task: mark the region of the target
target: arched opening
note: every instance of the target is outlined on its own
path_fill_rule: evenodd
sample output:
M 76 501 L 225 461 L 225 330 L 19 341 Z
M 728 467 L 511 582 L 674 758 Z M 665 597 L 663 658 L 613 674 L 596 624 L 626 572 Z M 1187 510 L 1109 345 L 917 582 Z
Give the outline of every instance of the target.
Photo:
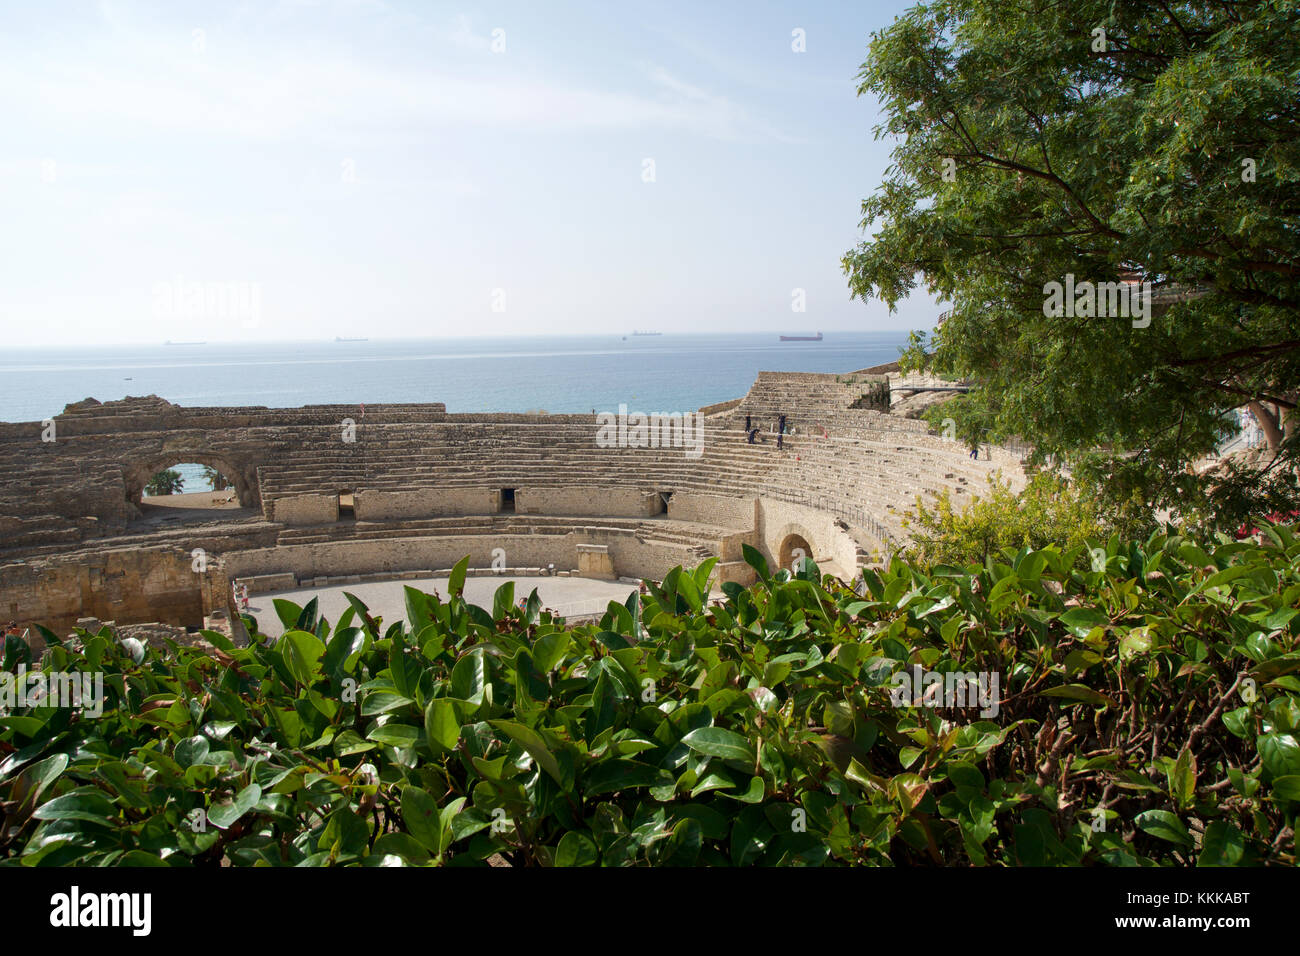
M 257 505 L 255 492 L 240 469 L 227 460 L 202 453 L 177 452 L 155 457 L 129 466 L 123 474 L 127 500 L 133 511 L 133 520 L 153 525 L 180 522 L 221 520 L 246 516 Z
M 792 573 L 797 573 L 796 561 L 813 558 L 812 546 L 805 537 L 796 533 L 790 533 L 782 540 L 779 549 L 779 565 Z

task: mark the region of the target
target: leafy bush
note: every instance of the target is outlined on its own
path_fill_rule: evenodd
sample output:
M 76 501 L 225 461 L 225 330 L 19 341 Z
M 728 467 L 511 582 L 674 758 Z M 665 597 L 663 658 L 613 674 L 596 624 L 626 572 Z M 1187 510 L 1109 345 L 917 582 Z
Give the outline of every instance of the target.
M 466 561 L 454 570 L 447 600 L 406 588 L 406 620 L 385 624 L 356 599 L 332 628 L 314 606 L 276 605 L 289 628 L 281 639 L 240 648 L 208 631 L 215 653 L 177 646 L 159 654 L 103 630 L 64 642 L 48 631 L 45 669 L 104 673 L 105 705 L 97 720 L 66 708 L 26 707 L 0 719 L 0 865 L 477 865 L 496 857 L 514 865 L 1295 864 L 1293 828 L 1300 799 L 1300 658 L 1295 617 L 1300 591 L 1300 542 L 1290 528 L 1267 528 L 1263 544 L 1154 537 L 1142 545 L 1111 540 L 1090 570 L 1077 569 L 1078 549 L 1010 550 L 979 565 L 921 570 L 900 560 L 859 582 L 861 595 L 807 563 L 795 577 L 746 550 L 761 580 L 751 588 L 723 584 L 724 600 L 707 600 L 712 559 L 691 572 L 678 568 L 593 623 L 570 626 L 543 609 L 534 591 L 521 607 L 507 581 L 487 611 L 461 599 Z M 996 675 L 994 706 L 933 707 L 900 690 L 897 673 L 913 671 Z M 4 666 L 14 669 L 26 645 L 9 642 Z
M 1066 551 L 1079 548 L 1085 541 L 1105 538 L 1120 526 L 1129 533 L 1137 529 L 1133 523 L 1119 519 L 1113 510 L 1103 511 L 1102 499 L 1055 475 L 1043 473 L 1033 475 L 1023 491 L 1017 493 L 999 473 L 988 477 L 989 490 L 962 509 L 955 507 L 946 488 L 929 506 L 919 495 L 903 521 L 914 539 L 908 554 L 923 566 L 979 562 L 1006 549 L 1032 548 L 1037 550 L 1058 542 Z

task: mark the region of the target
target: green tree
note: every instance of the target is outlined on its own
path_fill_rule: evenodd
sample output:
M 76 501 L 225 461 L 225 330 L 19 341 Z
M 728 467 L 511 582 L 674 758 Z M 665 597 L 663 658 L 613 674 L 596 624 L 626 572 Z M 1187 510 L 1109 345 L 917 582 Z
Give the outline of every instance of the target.
M 146 495 L 154 497 L 181 493 L 184 479 L 178 471 L 170 469 L 156 473 L 149 481 L 144 490 Z
M 921 283 L 953 307 L 932 338 L 915 335 L 904 363 L 975 380 L 976 390 L 952 409 L 966 417 L 960 431 L 995 438 L 1017 434 L 1119 500 L 1139 499 L 1225 524 L 1250 514 L 1295 507 L 1297 373 L 1300 369 L 1300 106 L 1296 91 L 1300 44 L 1293 3 L 1027 2 L 940 0 L 919 5 L 873 36 L 858 92 L 879 97 L 886 117 L 876 133 L 897 138 L 893 164 L 877 192 L 862 204 L 868 238 L 842 260 L 854 297 L 878 297 L 892 307 Z M 1158 302 L 1149 319 L 1045 315 L 1050 283 L 1150 281 Z M 1187 466 L 1226 438 L 1224 415 L 1244 403 L 1259 417 L 1271 446 L 1264 462 L 1211 476 L 1187 474 Z
M 1104 540 L 1117 531 L 1125 536 L 1153 531 L 1153 524 L 1107 506 L 1098 496 L 1057 476 L 1041 473 L 1034 476 L 1019 494 L 999 475 L 989 477 L 989 489 L 963 509 L 956 508 L 946 490 L 928 506 L 920 496 L 903 521 L 912 535 L 911 556 L 924 566 L 982 563 L 987 556 L 1000 554 L 1003 549 L 1044 548 L 1056 544 L 1064 553 L 1093 541 Z
M 203 473 L 204 480 L 208 483 L 213 491 L 222 491 L 231 487 L 231 482 L 220 472 L 211 466 L 203 466 Z

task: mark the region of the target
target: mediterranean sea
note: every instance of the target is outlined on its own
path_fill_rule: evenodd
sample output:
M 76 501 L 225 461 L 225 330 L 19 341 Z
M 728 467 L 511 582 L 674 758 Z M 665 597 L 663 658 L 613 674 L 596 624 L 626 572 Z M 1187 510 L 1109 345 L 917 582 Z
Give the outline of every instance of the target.
M 826 333 L 820 342 L 780 342 L 777 333 L 624 335 L 235 343 L 9 349 L 0 354 L 0 421 L 38 421 L 61 412 L 65 405 L 90 397 L 103 401 L 153 394 L 182 406 L 244 406 L 293 407 L 312 404 L 445 402 L 449 412 L 523 412 L 578 413 L 615 410 L 623 402 L 633 411 L 682 412 L 745 395 L 760 370 L 840 373 L 894 361 L 907 338 L 907 331 Z M 188 473 L 185 490 L 199 490 Z

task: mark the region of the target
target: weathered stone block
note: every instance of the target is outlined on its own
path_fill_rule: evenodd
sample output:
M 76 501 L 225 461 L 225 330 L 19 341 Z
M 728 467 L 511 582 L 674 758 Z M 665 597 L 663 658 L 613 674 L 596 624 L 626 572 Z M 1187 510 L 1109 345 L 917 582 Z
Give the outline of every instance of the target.
M 580 544 L 576 546 L 579 560 L 578 576 L 608 580 L 613 580 L 617 579 L 614 568 L 614 562 L 607 545 Z

